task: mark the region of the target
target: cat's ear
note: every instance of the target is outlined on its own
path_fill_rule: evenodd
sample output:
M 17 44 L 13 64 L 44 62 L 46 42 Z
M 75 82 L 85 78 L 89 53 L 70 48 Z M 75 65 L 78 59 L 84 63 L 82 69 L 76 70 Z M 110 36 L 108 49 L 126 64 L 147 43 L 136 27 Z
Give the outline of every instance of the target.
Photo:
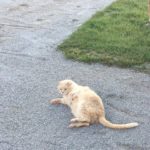
M 66 84 L 67 86 L 71 86 L 72 84 L 69 80 Z

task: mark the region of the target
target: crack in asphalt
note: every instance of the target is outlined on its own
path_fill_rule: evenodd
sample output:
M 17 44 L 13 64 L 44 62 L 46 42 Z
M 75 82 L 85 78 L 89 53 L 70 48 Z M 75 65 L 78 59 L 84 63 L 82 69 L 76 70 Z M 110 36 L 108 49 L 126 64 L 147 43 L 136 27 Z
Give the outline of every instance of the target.
M 48 62 L 48 59 L 43 57 L 38 57 L 25 54 L 20 54 L 12 53 L 4 52 L 0 52 L 0 54 L 12 55 L 16 56 L 25 57 L 32 58 L 40 60 L 45 61 L 47 60 Z

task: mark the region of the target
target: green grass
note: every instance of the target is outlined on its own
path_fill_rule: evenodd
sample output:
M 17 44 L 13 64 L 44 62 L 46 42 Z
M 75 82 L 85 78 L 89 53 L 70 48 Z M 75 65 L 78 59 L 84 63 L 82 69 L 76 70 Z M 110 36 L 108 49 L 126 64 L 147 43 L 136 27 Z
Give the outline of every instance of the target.
M 147 11 L 147 0 L 118 0 L 101 12 L 97 12 L 90 20 L 85 23 L 67 39 L 63 43 L 58 46 L 58 50 L 59 49 L 63 51 L 67 58 L 69 58 L 85 62 L 97 62 L 104 63 L 112 65 L 116 65 L 124 67 L 130 67 L 136 65 L 141 65 L 145 63 L 150 63 L 150 25 L 146 25 L 148 20 Z

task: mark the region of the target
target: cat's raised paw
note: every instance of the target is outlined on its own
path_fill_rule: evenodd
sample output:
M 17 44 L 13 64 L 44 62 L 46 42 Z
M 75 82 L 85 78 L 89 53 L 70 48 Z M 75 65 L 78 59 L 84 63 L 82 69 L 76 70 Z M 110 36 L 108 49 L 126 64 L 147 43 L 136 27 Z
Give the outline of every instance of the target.
M 70 95 L 72 99 L 72 101 L 79 99 L 78 98 L 78 93 L 71 93 Z

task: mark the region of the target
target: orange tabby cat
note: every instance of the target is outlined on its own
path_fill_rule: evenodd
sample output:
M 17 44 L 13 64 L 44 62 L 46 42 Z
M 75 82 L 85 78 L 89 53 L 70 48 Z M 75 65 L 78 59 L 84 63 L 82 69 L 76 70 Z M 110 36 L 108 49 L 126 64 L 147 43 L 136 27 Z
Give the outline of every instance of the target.
M 100 123 L 105 126 L 111 128 L 117 129 L 121 129 L 130 128 L 138 126 L 138 123 L 118 124 L 114 124 L 109 121 L 105 118 L 105 112 L 103 104 L 101 98 L 92 90 L 89 87 L 83 86 L 78 85 L 78 84 L 71 80 L 62 80 L 64 81 L 60 81 L 58 87 L 59 92 L 63 95 L 63 98 L 59 98 L 51 100 L 50 103 L 53 104 L 64 104 L 68 105 L 71 109 L 72 112 L 75 117 L 76 118 L 71 119 L 71 125 L 70 123 L 69 127 L 75 127 L 88 126 L 91 124 L 96 123 Z

